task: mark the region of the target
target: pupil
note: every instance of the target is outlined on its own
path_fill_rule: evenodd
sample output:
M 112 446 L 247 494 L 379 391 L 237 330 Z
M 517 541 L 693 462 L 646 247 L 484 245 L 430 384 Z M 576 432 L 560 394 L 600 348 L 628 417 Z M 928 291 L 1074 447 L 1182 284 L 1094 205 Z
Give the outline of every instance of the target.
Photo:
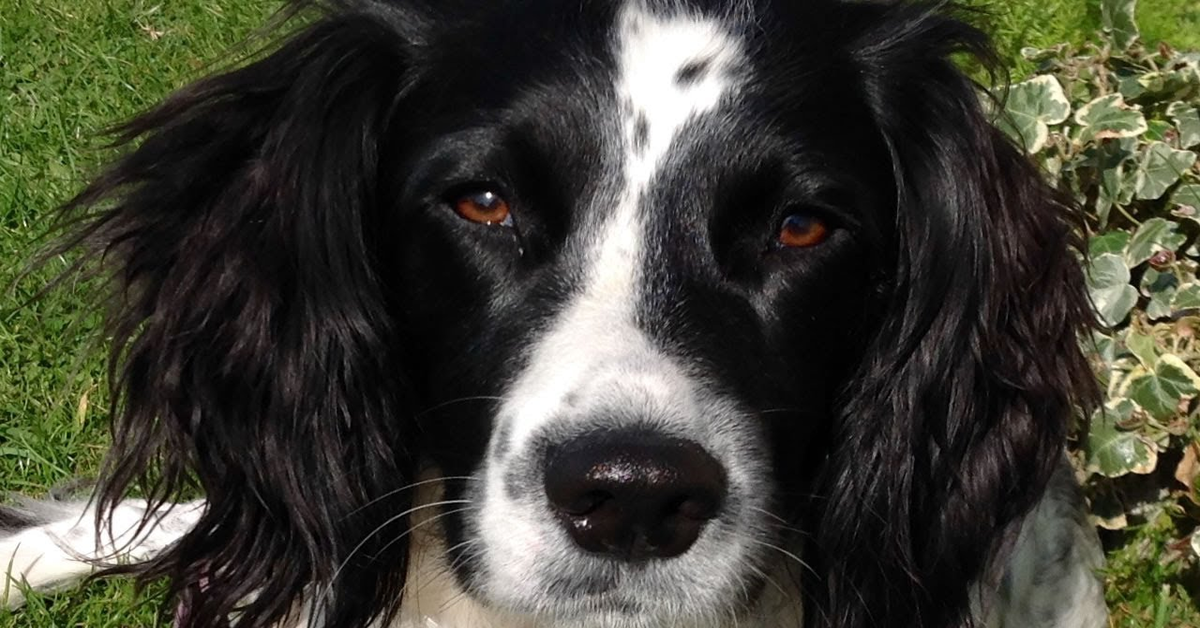
M 789 231 L 796 232 L 806 232 L 812 229 L 812 217 L 796 215 L 791 215 L 785 221 L 785 226 Z
M 476 205 L 489 210 L 494 209 L 497 198 L 495 194 L 491 192 L 482 192 L 475 195 L 475 196 L 472 200 Z

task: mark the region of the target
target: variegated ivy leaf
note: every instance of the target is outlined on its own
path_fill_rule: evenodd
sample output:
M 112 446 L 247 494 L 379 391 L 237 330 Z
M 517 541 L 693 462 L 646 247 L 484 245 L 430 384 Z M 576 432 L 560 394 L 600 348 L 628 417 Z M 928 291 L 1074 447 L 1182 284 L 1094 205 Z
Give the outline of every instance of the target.
M 1174 418 L 1179 414 L 1181 402 L 1195 396 L 1200 378 L 1181 359 L 1173 355 L 1165 355 L 1160 357 L 1153 371 L 1134 377 L 1128 384 L 1126 395 L 1157 420 L 1165 422 Z
M 1093 414 L 1085 446 L 1086 466 L 1088 471 L 1112 478 L 1124 476 L 1130 473 L 1145 474 L 1152 472 L 1157 465 L 1157 445 L 1142 437 L 1137 432 L 1123 430 L 1118 425 L 1130 422 L 1138 408 L 1133 401 L 1124 398 L 1108 404 Z
M 1189 282 L 1179 287 L 1175 292 L 1170 304 L 1170 308 L 1172 312 L 1176 312 L 1186 309 L 1200 308 L 1200 284 L 1192 283 Z
M 1170 135 L 1174 130 L 1174 126 L 1169 122 L 1162 120 L 1156 120 L 1152 119 L 1148 121 L 1148 129 L 1143 138 L 1150 141 L 1167 141 Z
M 1110 35 L 1113 41 L 1120 50 L 1128 49 L 1139 37 L 1139 31 L 1136 23 L 1135 14 L 1136 0 L 1101 0 L 1101 18 L 1104 32 Z
M 1125 206 L 1132 202 L 1135 190 L 1135 173 L 1131 159 L 1137 152 L 1137 138 L 1121 138 L 1094 145 L 1085 151 L 1091 165 L 1101 173 L 1099 189 L 1096 199 L 1096 210 L 1100 228 L 1106 227 L 1110 210 L 1114 205 Z
M 1126 138 L 1134 138 L 1147 131 L 1148 127 L 1146 120 L 1141 111 L 1127 106 L 1121 93 L 1114 93 L 1093 100 L 1078 109 L 1074 115 L 1075 122 L 1082 128 L 1079 140 L 1083 143 L 1101 139 Z
M 1130 234 L 1125 231 L 1113 231 L 1090 237 L 1088 244 L 1088 253 L 1089 257 L 1094 258 L 1105 253 L 1111 253 L 1122 254 L 1124 251 L 1130 239 Z
M 1148 317 L 1152 320 L 1158 320 L 1170 316 L 1173 312 L 1171 304 L 1178 287 L 1178 280 L 1174 274 L 1169 272 L 1160 272 L 1151 268 L 1144 272 L 1141 282 L 1141 290 L 1142 294 L 1151 298 L 1145 310 Z
M 1083 344 L 1085 351 L 1092 352 L 1103 361 L 1106 366 L 1111 366 L 1116 360 L 1118 351 L 1117 343 L 1112 337 L 1098 331 L 1094 331 L 1091 336 L 1091 345 L 1089 346 L 1085 340 Z
M 1130 272 L 1123 258 L 1118 254 L 1104 253 L 1092 259 L 1088 275 L 1088 287 L 1092 301 L 1101 320 L 1109 327 L 1114 327 L 1123 321 L 1137 301 L 1138 292 L 1130 283 Z
M 1150 94 L 1158 101 L 1188 97 L 1200 83 L 1200 78 L 1195 69 L 1186 65 L 1176 68 L 1149 72 L 1140 76 L 1138 80 L 1146 92 Z
M 1170 103 L 1167 109 L 1167 114 L 1172 120 L 1179 133 L 1179 142 L 1181 147 L 1188 148 L 1200 144 L 1200 109 L 1183 102 L 1177 102 Z
M 1139 163 L 1136 179 L 1136 194 L 1138 199 L 1158 199 L 1196 162 L 1196 154 L 1191 151 L 1175 149 L 1163 142 L 1153 142 L 1145 150 Z
M 1164 250 L 1175 252 L 1186 240 L 1186 235 L 1178 232 L 1178 225 L 1174 222 L 1161 218 L 1151 218 L 1142 223 L 1137 229 L 1130 239 L 1125 252 L 1125 262 L 1129 268 L 1133 268 L 1151 258 L 1157 251 Z
M 1049 135 L 1048 125 L 1059 124 L 1067 119 L 1071 110 L 1070 104 L 1059 81 L 1052 76 L 1042 75 L 1010 86 L 1004 105 L 1004 114 L 999 121 L 999 126 L 1031 154 L 1036 153 L 1044 147 Z
M 1152 369 L 1158 360 L 1158 355 L 1156 347 L 1156 343 L 1153 336 L 1131 332 L 1125 338 L 1126 347 L 1138 360 L 1146 369 Z
M 1189 217 L 1196 219 L 1197 212 L 1200 212 L 1200 183 L 1186 183 L 1176 189 L 1171 198 L 1171 202 L 1181 207 L 1190 207 L 1192 211 Z

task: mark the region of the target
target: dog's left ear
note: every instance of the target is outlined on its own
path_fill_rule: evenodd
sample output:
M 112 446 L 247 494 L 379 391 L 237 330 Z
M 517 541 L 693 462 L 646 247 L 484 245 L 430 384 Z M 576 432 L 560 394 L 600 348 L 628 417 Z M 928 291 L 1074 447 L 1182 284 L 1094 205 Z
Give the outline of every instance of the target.
M 980 31 L 929 6 L 857 4 L 853 10 L 862 30 L 846 51 L 892 158 L 896 185 L 894 264 L 880 328 L 857 379 L 850 383 L 822 491 L 825 499 L 815 548 L 827 577 L 814 593 L 831 626 L 971 626 L 969 583 L 994 582 L 1014 525 L 1037 503 L 1064 448 L 1068 424 L 1076 406 L 1091 404 L 1096 384 L 1076 338 L 1095 323 L 1077 255 L 1079 218 L 1066 200 L 1047 186 L 1034 166 L 992 125 L 980 105 L 980 90 L 948 58 L 957 52 L 991 60 L 988 40 Z

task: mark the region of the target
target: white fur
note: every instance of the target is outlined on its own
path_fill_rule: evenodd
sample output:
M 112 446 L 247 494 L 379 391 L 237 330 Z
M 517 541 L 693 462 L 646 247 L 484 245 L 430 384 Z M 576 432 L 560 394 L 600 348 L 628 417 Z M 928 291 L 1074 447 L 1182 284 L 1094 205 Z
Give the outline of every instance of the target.
M 635 321 L 643 267 L 653 261 L 644 241 L 647 229 L 639 213 L 643 198 L 681 130 L 698 117 L 714 111 L 735 85 L 725 76 L 740 58 L 740 45 L 716 20 L 691 14 L 657 15 L 633 2 L 619 16 L 614 44 L 619 65 L 616 90 L 622 141 L 614 207 L 600 214 L 588 240 L 582 288 L 532 346 L 528 365 L 511 386 L 496 416 L 508 443 L 493 443 L 493 451 L 507 452 L 503 458 L 489 457 L 483 473 L 483 490 L 471 496 L 481 508 L 468 519 L 469 535 L 478 535 L 481 573 L 476 594 L 496 604 L 515 609 L 549 611 L 568 602 L 547 595 L 554 580 L 589 570 L 620 570 L 618 592 L 659 605 L 659 613 L 675 616 L 722 613 L 750 570 L 765 570 L 769 549 L 757 542 L 765 526 L 755 508 L 765 508 L 768 491 L 758 478 L 766 477 L 764 445 L 756 440 L 755 421 L 731 403 L 708 393 L 702 374 L 692 373 L 657 347 Z M 730 490 L 741 509 L 707 525 L 692 551 L 668 561 L 656 561 L 635 571 L 598 562 L 575 547 L 558 523 L 543 495 L 515 501 L 504 488 L 510 466 L 525 461 L 531 440 L 550 424 L 562 427 L 619 412 L 620 416 L 702 444 L 726 469 Z M 674 79 L 682 67 L 701 60 L 706 69 L 698 79 L 682 86 Z M 644 140 L 637 139 L 639 120 L 646 130 Z
M 51 518 L 50 522 L 0 539 L 0 607 L 17 607 L 24 604 L 24 590 L 52 591 L 67 587 L 97 570 L 94 561 L 117 564 L 146 560 L 173 543 L 194 525 L 203 511 L 203 501 L 180 504 L 156 514 L 145 528 L 139 527 L 147 509 L 144 500 L 124 500 L 113 512 L 110 525 L 98 531 L 95 526 L 95 509 L 86 503 L 55 503 L 34 505 L 34 516 Z

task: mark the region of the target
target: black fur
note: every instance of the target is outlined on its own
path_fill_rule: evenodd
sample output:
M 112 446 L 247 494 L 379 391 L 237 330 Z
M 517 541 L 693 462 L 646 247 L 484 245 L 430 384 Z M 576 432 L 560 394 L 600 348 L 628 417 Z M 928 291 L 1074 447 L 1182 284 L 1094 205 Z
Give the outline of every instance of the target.
M 428 382 L 445 374 L 412 356 L 437 353 L 409 312 L 457 306 L 458 292 L 431 306 L 410 300 L 437 282 L 433 275 L 399 276 L 410 253 L 439 243 L 404 233 L 407 217 L 395 207 L 407 193 L 417 154 L 460 120 L 436 102 L 478 103 L 481 111 L 514 98 L 518 88 L 478 68 L 453 46 L 475 47 L 538 73 L 603 71 L 603 61 L 583 55 L 602 36 L 570 30 L 611 18 L 611 3 L 583 1 L 574 20 L 530 16 L 546 8 L 381 0 L 332 3 L 272 54 L 185 88 L 119 130 L 130 151 L 66 206 L 67 217 L 87 221 L 63 249 L 81 248 L 109 275 L 113 444 L 99 486 L 100 506 L 111 509 L 133 485 L 160 503 L 198 483 L 211 504 L 200 523 L 179 545 L 134 570 L 142 580 L 169 576 L 171 599 L 187 598 L 189 626 L 218 626 L 235 610 L 237 627 L 267 627 L 285 616 L 305 593 L 327 595 L 329 626 L 360 627 L 398 611 L 404 584 L 410 491 L 390 492 L 413 481 L 421 460 L 441 445 L 449 469 L 482 455 L 489 423 L 421 422 L 419 413 L 449 395 L 430 396 Z M 856 145 L 830 149 L 843 164 L 861 163 L 882 213 L 864 224 L 862 256 L 846 274 L 861 291 L 844 297 L 857 311 L 818 313 L 843 326 L 828 352 L 846 348 L 835 369 L 811 362 L 813 381 L 824 381 L 834 414 L 826 425 L 780 428 L 775 460 L 789 521 L 809 531 L 806 617 L 813 628 L 969 627 L 969 581 L 995 581 L 1015 524 L 1037 502 L 1057 460 L 1074 407 L 1093 402 L 1094 382 L 1075 340 L 1093 321 L 1076 258 L 1075 214 L 981 112 L 976 88 L 949 60 L 957 52 L 991 60 L 985 37 L 938 6 L 821 2 L 765 3 L 761 49 L 786 61 L 756 96 L 771 111 L 786 105 L 792 84 L 816 79 L 833 99 L 812 109 L 830 117 L 817 144 L 852 135 Z M 594 164 L 579 157 L 541 166 L 530 178 L 549 176 L 543 206 L 580 196 L 597 176 Z M 543 213 L 520 246 L 523 269 L 557 258 L 567 219 Z M 729 278 L 752 277 L 755 261 L 738 257 L 742 216 L 728 219 L 728 241 L 713 248 Z M 537 28 L 563 28 L 563 56 L 545 56 L 536 41 L 507 41 Z M 530 304 L 559 302 L 570 288 L 563 278 L 524 296 Z M 481 346 L 501 354 L 515 354 L 516 330 L 501 327 Z M 704 320 L 701 306 L 691 329 L 728 324 L 728 319 Z M 568 141 L 577 155 L 592 149 L 583 133 Z M 578 123 L 564 112 L 553 121 L 570 133 Z M 438 36 L 430 24 L 454 25 L 456 38 Z M 591 95 L 576 93 L 563 98 L 586 110 Z M 472 243 L 482 257 L 506 244 Z M 446 337 L 467 338 L 468 321 Z

